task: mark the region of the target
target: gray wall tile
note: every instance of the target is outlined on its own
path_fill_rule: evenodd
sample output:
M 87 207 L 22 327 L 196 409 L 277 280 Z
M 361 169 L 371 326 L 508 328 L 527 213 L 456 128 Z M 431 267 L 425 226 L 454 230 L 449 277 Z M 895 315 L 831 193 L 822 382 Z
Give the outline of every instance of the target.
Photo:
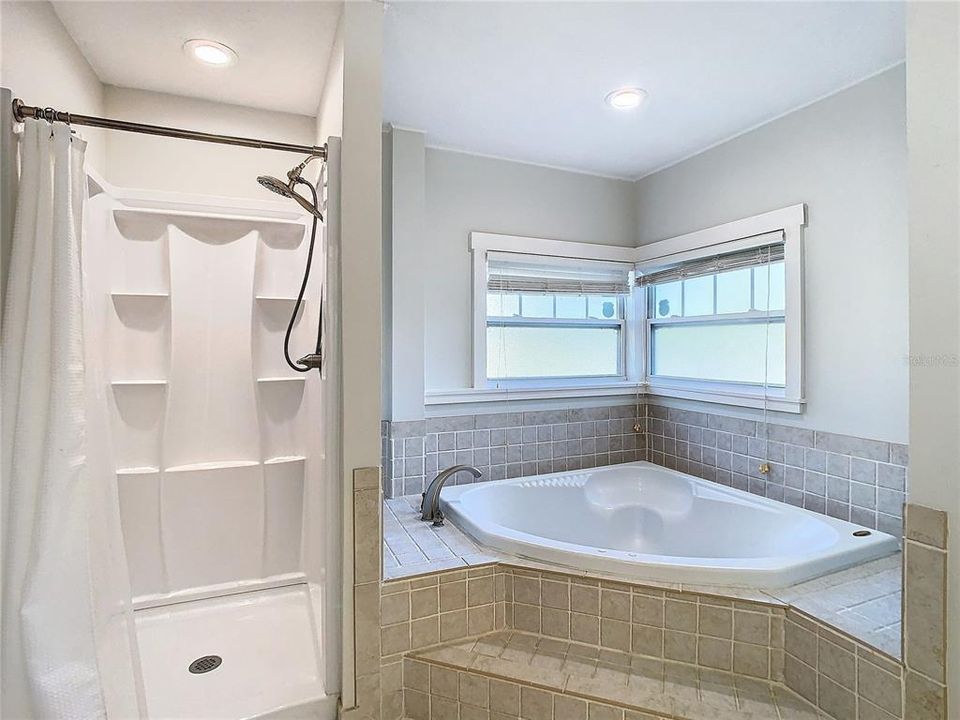
M 832 433 L 817 431 L 815 445 L 819 449 L 885 462 L 890 460 L 890 448 L 888 443 L 882 441 L 870 440 Z
M 643 459 L 713 481 L 899 535 L 907 480 L 908 446 L 776 424 L 765 425 L 756 421 L 645 403 L 614 406 L 429 418 L 425 421 L 383 422 L 381 428 L 384 459 L 384 493 L 389 497 L 418 491 L 442 468 L 457 463 L 475 464 L 484 471 L 484 480 L 588 468 Z M 465 475 L 456 482 L 472 481 Z M 770 471 L 760 471 L 764 463 Z

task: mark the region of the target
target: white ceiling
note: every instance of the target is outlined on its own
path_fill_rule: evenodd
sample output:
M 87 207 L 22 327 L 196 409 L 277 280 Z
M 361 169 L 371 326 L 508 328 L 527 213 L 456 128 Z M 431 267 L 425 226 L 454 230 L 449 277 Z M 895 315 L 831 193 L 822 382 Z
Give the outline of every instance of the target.
M 675 162 L 880 71 L 904 59 L 904 8 L 901 2 L 767 2 L 503 3 L 481 2 L 444 3 L 399 1 L 387 4 L 384 95 L 385 121 L 425 131 L 431 145 L 626 178 L 638 177 Z M 606 93 L 621 86 L 638 86 L 650 92 L 647 102 L 636 112 L 619 112 L 603 103 Z
M 103 83 L 307 115 L 316 115 L 342 2 L 156 2 L 85 2 L 61 1 L 53 3 L 58 16 Z M 238 52 L 239 60 L 234 66 L 223 68 L 204 66 L 181 52 L 184 41 L 194 38 L 213 39 L 229 46 Z

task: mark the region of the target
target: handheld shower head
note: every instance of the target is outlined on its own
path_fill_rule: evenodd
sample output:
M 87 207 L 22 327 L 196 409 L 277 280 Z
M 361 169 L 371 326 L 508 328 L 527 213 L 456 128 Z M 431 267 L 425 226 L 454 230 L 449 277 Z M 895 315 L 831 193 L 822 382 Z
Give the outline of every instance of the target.
M 304 373 L 314 369 L 323 370 L 323 319 L 324 315 L 323 288 L 321 284 L 321 297 L 319 310 L 317 338 L 315 352 L 306 355 L 295 361 L 291 358 L 289 348 L 291 334 L 302 304 L 309 279 L 317 234 L 318 222 L 324 220 L 320 210 L 317 187 L 300 176 L 306 164 L 318 156 L 310 156 L 287 173 L 287 183 L 273 176 L 257 176 L 257 182 L 263 187 L 283 197 L 294 199 L 313 216 L 309 245 L 304 273 L 299 292 L 288 323 L 283 342 L 284 359 L 289 367 L 296 372 Z M 299 184 L 306 185 L 312 198 L 309 200 L 294 189 Z
M 290 198 L 293 194 L 287 184 L 276 178 L 271 176 L 257 176 L 257 182 L 267 189 L 284 197 Z
M 310 156 L 297 166 L 290 170 L 287 174 L 288 181 L 284 182 L 275 177 L 269 176 L 258 176 L 257 181 L 265 188 L 281 196 L 293 199 L 299 203 L 304 209 L 322 222 L 323 216 L 316 202 L 312 202 L 295 191 L 295 185 L 304 184 L 310 188 L 315 199 L 316 193 L 311 183 L 301 177 L 302 171 L 307 164 L 318 156 Z

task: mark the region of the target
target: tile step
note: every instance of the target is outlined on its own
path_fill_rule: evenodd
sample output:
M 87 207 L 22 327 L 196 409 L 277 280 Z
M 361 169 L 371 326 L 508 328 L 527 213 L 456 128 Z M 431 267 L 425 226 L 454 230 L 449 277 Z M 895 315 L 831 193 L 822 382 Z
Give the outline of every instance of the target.
M 591 708 L 590 717 L 618 720 L 627 710 L 626 720 L 637 718 L 629 712 L 647 713 L 650 718 L 678 720 L 831 720 L 829 716 L 780 683 L 717 670 L 605 649 L 514 630 L 505 630 L 408 653 L 404 662 L 404 689 L 407 696 L 406 714 L 416 720 L 442 720 L 458 709 L 460 719 L 479 717 L 523 717 L 529 720 L 552 720 L 556 707 L 564 706 L 564 712 L 556 714 L 556 720 L 587 720 L 571 713 L 571 707 L 581 707 L 586 714 L 587 702 L 609 706 L 609 713 Z M 522 686 L 536 712 L 516 706 L 516 713 L 499 703 L 493 695 L 516 689 L 502 685 L 490 686 L 490 679 Z M 530 692 L 529 687 L 548 692 Z M 465 684 L 473 689 L 464 693 Z

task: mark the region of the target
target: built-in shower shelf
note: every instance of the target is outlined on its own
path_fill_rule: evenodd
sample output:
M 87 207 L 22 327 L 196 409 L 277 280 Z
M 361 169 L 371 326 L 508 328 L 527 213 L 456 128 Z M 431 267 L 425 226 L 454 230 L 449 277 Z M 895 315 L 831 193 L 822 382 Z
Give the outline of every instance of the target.
M 270 377 L 258 378 L 256 382 L 260 383 L 270 384 L 277 383 L 304 383 L 305 378 L 301 376 L 283 376 L 279 377 Z
M 169 298 L 169 293 L 164 291 L 160 291 L 156 292 L 111 292 L 111 297 L 117 300 L 155 299 L 160 300 Z
M 209 224 L 222 224 L 230 221 L 249 224 L 253 226 L 287 227 L 297 229 L 302 233 L 304 226 L 303 222 L 293 219 L 273 218 L 244 214 L 237 214 L 226 212 L 198 212 L 186 210 L 146 208 L 142 207 L 136 208 L 127 207 L 114 209 L 113 214 L 115 218 L 121 218 L 143 216 L 169 219 L 186 218 Z
M 152 466 L 143 466 L 139 467 L 129 467 L 117 469 L 116 474 L 119 476 L 125 476 L 146 475 L 159 473 L 159 468 Z
M 157 387 L 163 387 L 167 384 L 166 380 L 133 380 L 111 381 L 111 386 L 115 388 Z
M 168 467 L 163 470 L 167 473 L 180 473 L 215 470 L 223 470 L 239 468 L 253 467 L 261 464 L 257 461 L 247 460 L 237 460 L 235 461 L 221 461 L 201 463 L 197 463 Z
M 230 242 L 256 231 L 268 246 L 295 248 L 299 246 L 303 239 L 305 227 L 302 221 L 268 218 L 228 213 L 207 213 L 170 209 L 125 208 L 113 210 L 114 222 L 120 234 L 128 240 L 157 241 L 169 233 L 169 228 L 174 227 L 183 233 L 199 240 L 217 243 Z
M 295 303 L 298 297 L 292 296 L 257 295 L 256 300 L 260 302 L 294 303 Z M 303 299 L 300 305 L 305 305 L 307 301 Z
M 296 455 L 294 456 L 285 456 L 270 458 L 264 461 L 264 465 L 273 465 L 290 464 L 302 462 L 306 460 L 306 456 L 300 456 Z

